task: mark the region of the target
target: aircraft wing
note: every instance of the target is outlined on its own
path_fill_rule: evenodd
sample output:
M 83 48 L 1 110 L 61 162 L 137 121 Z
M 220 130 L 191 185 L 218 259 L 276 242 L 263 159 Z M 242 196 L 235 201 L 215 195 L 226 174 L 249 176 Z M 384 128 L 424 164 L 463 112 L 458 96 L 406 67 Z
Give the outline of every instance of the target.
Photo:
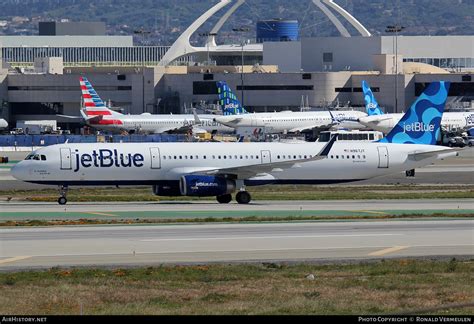
M 84 118 L 81 116 L 76 116 L 66 115 L 56 114 L 56 116 L 64 118 L 72 119 L 76 119 L 81 120 Z
M 326 158 L 333 145 L 336 140 L 337 136 L 333 135 L 327 144 L 315 155 L 309 155 L 309 157 L 305 159 L 298 159 L 280 162 L 274 162 L 270 163 L 249 165 L 238 167 L 206 169 L 195 170 L 189 173 L 198 174 L 229 176 L 238 179 L 247 179 L 262 174 L 281 171 L 284 169 L 299 167 L 299 163 L 321 160 Z
M 294 133 L 297 132 L 301 132 L 309 130 L 318 130 L 320 131 L 327 130 L 334 126 L 338 124 L 339 123 L 329 123 L 331 124 L 320 125 L 322 124 L 309 125 L 300 127 L 296 127 L 288 130 L 288 132 Z

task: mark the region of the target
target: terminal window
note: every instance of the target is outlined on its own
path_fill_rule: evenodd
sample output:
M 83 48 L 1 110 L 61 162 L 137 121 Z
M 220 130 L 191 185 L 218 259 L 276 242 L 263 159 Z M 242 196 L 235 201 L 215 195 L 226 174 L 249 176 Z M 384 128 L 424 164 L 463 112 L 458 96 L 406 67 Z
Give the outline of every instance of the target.
M 196 95 L 214 95 L 218 94 L 218 91 L 216 82 L 210 81 L 196 81 L 194 82 L 193 83 L 193 94 Z
M 333 62 L 333 53 L 331 52 L 325 52 L 327 53 L 323 53 L 323 62 L 328 63 Z

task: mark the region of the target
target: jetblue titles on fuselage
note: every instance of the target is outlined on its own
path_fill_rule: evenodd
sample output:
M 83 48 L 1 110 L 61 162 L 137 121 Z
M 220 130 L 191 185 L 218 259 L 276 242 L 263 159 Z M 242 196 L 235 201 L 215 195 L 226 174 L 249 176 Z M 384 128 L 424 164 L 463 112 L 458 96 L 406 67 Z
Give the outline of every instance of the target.
M 91 154 L 87 153 L 81 153 L 76 149 L 75 151 L 76 155 L 74 172 L 78 172 L 82 168 L 86 168 L 95 167 L 100 168 L 121 167 L 125 168 L 136 167 L 143 167 L 144 155 L 137 153 L 118 153 L 117 149 L 112 150 L 106 149 L 93 150 Z

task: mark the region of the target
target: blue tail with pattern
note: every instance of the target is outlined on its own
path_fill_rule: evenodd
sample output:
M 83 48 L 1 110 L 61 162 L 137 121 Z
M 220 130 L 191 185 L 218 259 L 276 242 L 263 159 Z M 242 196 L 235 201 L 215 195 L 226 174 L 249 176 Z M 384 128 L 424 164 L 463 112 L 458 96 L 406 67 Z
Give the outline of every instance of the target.
M 217 87 L 219 99 L 219 103 L 223 111 L 223 115 L 234 115 L 243 114 L 247 113 L 247 112 L 235 95 L 231 90 L 225 81 L 217 81 Z
M 366 109 L 368 116 L 377 115 L 383 115 L 383 111 L 381 110 L 379 105 L 375 98 L 373 93 L 370 87 L 367 82 L 364 79 L 362 82 L 362 88 L 363 90 Z
M 429 83 L 429 85 L 400 120 L 396 126 L 389 132 L 387 136 L 378 142 L 385 143 L 416 144 L 422 144 L 435 145 L 440 134 L 440 126 L 443 113 L 449 90 L 450 82 L 441 81 Z

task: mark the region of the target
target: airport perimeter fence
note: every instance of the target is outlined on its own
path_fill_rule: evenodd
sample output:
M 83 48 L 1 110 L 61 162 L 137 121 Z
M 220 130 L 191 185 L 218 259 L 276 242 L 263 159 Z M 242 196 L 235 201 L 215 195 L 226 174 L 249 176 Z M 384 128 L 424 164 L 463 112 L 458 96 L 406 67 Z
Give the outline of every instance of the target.
M 153 135 L 75 135 L 4 135 L 0 136 L 0 147 L 26 147 L 47 146 L 56 144 L 69 143 L 91 143 L 104 142 L 117 143 L 121 142 L 128 143 L 151 142 L 184 142 L 189 140 L 188 136 L 181 134 L 155 134 Z

